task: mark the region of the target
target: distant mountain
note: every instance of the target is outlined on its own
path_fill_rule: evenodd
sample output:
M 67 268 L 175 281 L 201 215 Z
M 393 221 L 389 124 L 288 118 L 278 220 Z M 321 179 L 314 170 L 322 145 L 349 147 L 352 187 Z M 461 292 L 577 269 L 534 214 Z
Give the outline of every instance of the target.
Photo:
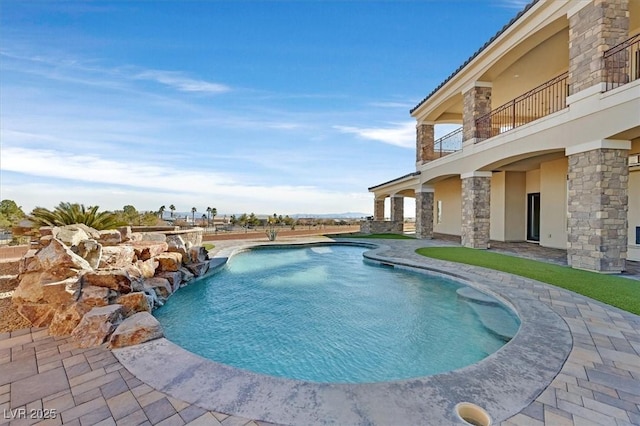
M 347 212 L 345 213 L 321 214 L 303 214 L 305 213 L 289 215 L 293 218 L 307 218 L 330 219 L 351 219 L 364 218 L 371 215 L 367 213 L 355 212 Z

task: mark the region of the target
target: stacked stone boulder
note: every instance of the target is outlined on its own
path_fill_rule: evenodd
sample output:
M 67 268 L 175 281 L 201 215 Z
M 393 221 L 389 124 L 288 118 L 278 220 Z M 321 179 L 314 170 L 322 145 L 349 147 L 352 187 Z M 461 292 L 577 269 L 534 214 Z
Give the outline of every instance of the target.
M 80 223 L 63 227 L 41 228 L 39 246 L 27 252 L 20 262 L 18 279 L 20 283 L 13 294 L 13 301 L 19 313 L 36 327 L 48 327 L 51 335 L 72 335 L 81 347 L 90 347 L 109 341 L 112 348 L 140 343 L 163 336 L 161 327 L 150 313 L 155 308 L 163 305 L 174 292 L 194 279 L 206 275 L 212 262 L 204 248 L 187 243 L 178 235 L 165 236 L 161 233 L 132 233 L 129 227 L 106 231 L 98 231 Z

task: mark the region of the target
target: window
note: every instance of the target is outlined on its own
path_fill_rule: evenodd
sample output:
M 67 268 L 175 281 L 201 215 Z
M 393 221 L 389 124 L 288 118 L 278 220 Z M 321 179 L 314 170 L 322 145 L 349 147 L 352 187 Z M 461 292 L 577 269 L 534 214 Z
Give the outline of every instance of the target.
M 442 221 L 442 200 L 438 200 L 437 203 L 437 212 L 436 219 L 437 217 L 437 222 L 439 225 Z

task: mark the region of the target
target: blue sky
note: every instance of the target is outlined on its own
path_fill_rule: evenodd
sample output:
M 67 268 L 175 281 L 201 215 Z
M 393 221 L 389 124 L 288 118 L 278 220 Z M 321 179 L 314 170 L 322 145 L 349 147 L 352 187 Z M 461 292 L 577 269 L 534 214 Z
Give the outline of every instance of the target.
M 44 1 L 2 0 L 0 8 L 0 198 L 13 199 L 27 211 L 37 206 L 52 208 L 61 201 L 77 202 L 117 210 L 130 203 L 140 210 L 157 210 L 160 206 L 174 204 L 179 211 L 216 207 L 220 213 L 254 212 L 258 214 L 373 212 L 373 196 L 367 188 L 415 170 L 415 123 L 408 111 L 509 21 L 527 2 L 519 0 L 419 1 L 313 1 Z M 436 127 L 437 136 L 450 129 Z

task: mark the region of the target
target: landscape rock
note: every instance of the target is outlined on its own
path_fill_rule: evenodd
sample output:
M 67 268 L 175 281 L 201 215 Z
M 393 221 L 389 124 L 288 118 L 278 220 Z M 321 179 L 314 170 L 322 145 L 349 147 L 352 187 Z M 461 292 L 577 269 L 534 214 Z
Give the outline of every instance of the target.
M 20 283 L 14 291 L 12 298 L 13 302 L 17 304 L 32 303 L 41 303 L 64 304 L 72 300 L 74 291 L 77 287 L 78 279 L 77 275 L 60 281 L 54 281 L 57 277 L 52 277 L 46 272 L 30 272 L 20 275 Z
M 29 249 L 25 254 L 20 260 L 18 273 L 20 274 L 37 271 L 41 270 L 41 266 L 39 260 L 40 259 L 36 256 L 37 250 L 35 249 Z
M 193 263 L 186 265 L 187 269 L 189 269 L 196 277 L 200 277 L 204 275 L 208 270 L 209 266 L 209 262 L 201 262 L 199 263 Z
M 52 230 L 52 236 L 56 239 L 62 242 L 67 246 L 77 246 L 81 241 L 91 239 L 90 234 L 80 227 L 75 225 L 69 225 L 62 227 L 54 227 Z
M 122 305 L 116 304 L 100 307 L 95 307 L 85 314 L 79 324 L 73 330 L 71 334 L 77 344 L 82 348 L 97 346 L 105 342 L 116 328 L 123 321 L 123 309 Z
M 157 270 L 161 272 L 169 271 L 170 272 L 179 270 L 182 264 L 182 254 L 174 252 L 167 252 L 162 254 L 155 257 L 155 258 L 159 263 Z
M 45 235 L 47 236 L 41 236 L 38 241 L 38 248 L 43 248 L 49 245 L 53 239 L 53 236 L 49 235 Z
M 139 291 L 126 294 L 120 296 L 116 299 L 116 303 L 122 305 L 126 313 L 147 312 L 151 312 L 153 302 L 150 303 L 149 299 L 146 293 Z
M 155 277 L 143 280 L 143 287 L 146 289 L 153 289 L 159 299 L 163 302 L 167 300 L 172 293 L 172 287 L 168 280 L 164 278 Z
M 182 281 L 181 285 L 184 285 L 195 278 L 194 274 L 186 268 L 182 267 L 178 270 L 181 272 L 182 276 Z
M 19 314 L 31 323 L 33 327 L 44 327 L 49 325 L 53 318 L 56 308 L 55 308 L 48 304 L 28 303 L 18 304 L 17 308 L 16 308 Z
M 117 230 L 100 230 L 99 233 L 99 237 L 98 241 L 103 245 L 108 246 L 116 246 L 122 242 L 122 234 Z
M 137 242 L 131 243 L 138 260 L 145 261 L 166 252 L 168 248 L 167 242 L 153 242 L 143 241 L 141 242 Z
M 189 261 L 192 263 L 201 263 L 206 261 L 210 259 L 209 258 L 208 253 L 204 247 L 200 246 L 194 246 L 189 249 Z
M 127 242 L 131 240 L 132 232 L 131 227 L 129 226 L 126 226 L 122 227 L 116 228 L 121 235 L 121 242 Z
M 77 302 L 65 307 L 59 307 L 54 314 L 49 329 L 49 334 L 53 336 L 65 336 L 70 334 L 78 325 L 82 321 L 83 316 L 92 308 L 84 304 Z
M 65 280 L 54 282 L 50 282 L 42 285 L 42 298 L 48 303 L 56 308 L 61 305 L 67 305 L 74 302 L 74 295 L 79 286 L 79 281 L 78 277 L 73 277 Z
M 134 249 L 130 246 L 124 246 L 106 246 L 102 248 L 102 255 L 99 267 L 104 268 L 110 267 L 113 268 L 123 268 L 135 262 L 136 258 Z
M 77 246 L 71 247 L 72 251 L 84 259 L 89 263 L 90 267 L 94 269 L 98 268 L 102 254 L 102 245 L 95 240 L 83 240 L 78 243 Z
M 179 271 L 166 271 L 162 272 L 156 274 L 156 277 L 163 278 L 167 279 L 171 285 L 173 293 L 181 286 L 182 280 L 182 273 Z
M 40 269 L 46 271 L 49 275 L 54 276 L 61 280 L 77 275 L 78 271 L 92 269 L 89 263 L 84 259 L 74 253 L 59 240 L 53 239 L 49 245 L 39 250 L 36 255 L 39 261 L 39 265 Z
M 141 272 L 141 278 L 149 278 L 153 277 L 158 269 L 159 265 L 159 261 L 153 258 L 145 261 L 138 261 L 136 265 Z
M 185 242 L 180 235 L 167 235 L 167 241 L 168 247 L 167 251 L 172 252 L 176 252 L 182 254 L 185 259 L 188 254 L 188 250 Z
M 118 348 L 142 343 L 159 338 L 163 337 L 163 332 L 160 323 L 149 312 L 139 312 L 124 320 L 111 335 L 109 347 L 114 348 Z
M 91 285 L 84 285 L 81 292 L 80 297 L 78 301 L 88 306 L 93 307 L 105 306 L 109 304 L 110 299 L 115 296 L 116 293 L 108 288 Z
M 127 272 L 122 270 L 109 270 L 105 271 L 94 271 L 85 273 L 83 276 L 84 285 L 91 285 L 101 287 L 105 287 L 121 293 L 129 293 L 131 290 L 131 278 Z

